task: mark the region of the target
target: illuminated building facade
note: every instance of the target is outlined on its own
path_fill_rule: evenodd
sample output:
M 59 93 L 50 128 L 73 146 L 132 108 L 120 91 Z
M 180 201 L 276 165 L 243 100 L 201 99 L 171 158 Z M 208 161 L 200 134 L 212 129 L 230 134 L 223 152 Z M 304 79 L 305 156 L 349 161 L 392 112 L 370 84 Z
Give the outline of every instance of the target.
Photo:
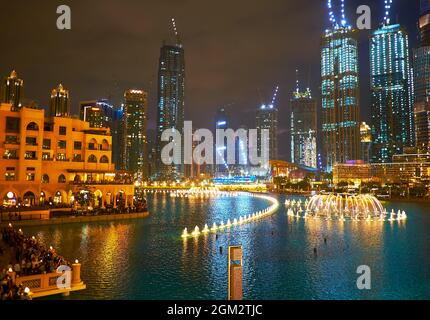
M 308 88 L 305 92 L 300 92 L 299 88 L 297 88 L 293 95 L 291 102 L 292 113 L 291 114 L 291 162 L 296 164 L 314 168 L 317 168 L 317 105 L 316 100 L 312 98 L 311 92 Z
M 430 187 L 430 154 L 418 154 L 412 153 L 410 154 L 393 155 L 393 162 L 387 163 L 374 163 L 368 164 L 358 161 L 335 165 L 333 172 L 333 180 L 335 184 L 342 182 L 353 182 L 357 185 L 371 181 L 378 182 L 385 184 L 399 184 L 409 186 L 418 186 L 418 185 Z
M 326 171 L 331 172 L 335 164 L 340 163 L 344 163 L 349 160 L 355 160 L 360 159 L 360 135 L 359 84 L 358 55 L 358 41 L 356 35 L 357 31 L 346 25 L 344 18 L 341 25 L 336 24 L 334 18 L 331 17 L 332 26 L 326 30 L 322 38 L 321 60 L 322 92 L 322 109 L 323 153 Z
M 113 162 L 117 170 L 120 170 L 122 166 L 121 160 L 121 150 L 124 150 L 122 145 L 123 141 L 122 135 L 123 131 L 122 125 L 123 113 L 123 105 L 121 107 L 114 109 L 113 113 L 112 130 L 112 140 L 113 138 L 112 151 Z
M 161 149 L 169 142 L 163 142 L 161 139 L 162 134 L 165 130 L 174 128 L 182 134 L 184 125 L 184 106 L 185 102 L 184 98 L 185 88 L 185 61 L 184 50 L 179 41 L 174 45 L 163 45 L 160 51 L 158 85 L 158 101 L 157 124 L 156 153 L 158 168 L 158 178 L 161 179 L 175 180 L 184 175 L 184 167 L 181 165 L 166 165 L 161 162 Z
M 127 90 L 124 95 L 124 102 L 122 120 L 122 134 L 121 132 L 122 142 L 120 145 L 122 148 L 121 153 L 122 169 L 133 172 L 140 181 L 147 178 L 148 159 L 147 132 L 147 93 L 142 90 Z
M 278 109 L 272 104 L 268 105 L 263 105 L 257 110 L 256 117 L 256 127 L 258 131 L 258 135 L 257 144 L 258 154 L 261 155 L 262 149 L 262 144 L 269 146 L 269 160 L 278 160 L 278 137 L 277 139 L 278 131 Z M 261 133 L 262 130 L 268 130 L 269 134 L 266 140 L 267 141 L 263 141 Z
M 13 70 L 10 75 L 10 76 L 5 78 L 3 84 L 2 89 L 2 93 L 1 102 L 11 104 L 14 108 L 18 108 L 21 106 L 21 102 L 23 95 L 24 80 L 19 79 L 17 74 L 15 70 Z
M 86 121 L 90 123 L 90 127 L 95 128 L 112 128 L 113 124 L 114 110 L 113 105 L 109 103 L 109 101 L 105 99 L 101 99 L 103 100 L 80 102 L 80 116 L 81 120 Z
M 68 117 L 70 114 L 70 102 L 69 91 L 64 88 L 62 84 L 59 84 L 58 87 L 53 89 L 51 93 L 50 105 L 49 112 L 50 117 Z
M 408 34 L 399 24 L 383 24 L 380 28 L 374 31 L 370 39 L 371 96 L 372 132 L 373 137 L 372 156 L 372 163 L 387 163 L 392 161 L 393 155 L 403 153 L 405 147 L 411 147 L 415 145 L 415 128 L 414 124 L 412 71 L 410 64 Z
M 24 106 L 17 111 L 11 104 L 0 104 L 0 140 L 5 142 L 0 145 L 0 200 L 3 205 L 42 205 L 47 203 L 62 204 L 73 204 L 76 193 L 87 192 L 93 192 L 95 199 L 93 205 L 97 207 L 116 206 L 120 203 L 133 205 L 134 187 L 131 181 L 119 180 L 112 161 L 112 154 L 111 150 L 112 140 L 109 128 L 90 128 L 89 123 L 81 120 L 69 117 L 45 117 L 45 111 L 41 109 L 28 108 Z
M 214 164 L 215 169 L 214 172 L 216 177 L 229 175 L 229 167 L 227 164 L 227 150 L 224 142 L 222 145 L 217 145 L 216 150 L 213 151 L 223 157 L 224 163 L 222 164 Z M 216 113 L 215 124 L 215 130 L 227 130 L 230 124 L 225 108 L 219 108 Z M 214 158 L 216 160 L 216 154 Z
M 419 21 L 420 37 L 419 47 L 413 50 L 414 87 L 414 112 L 415 118 L 416 144 L 420 152 L 426 153 L 430 152 L 430 5 L 428 0 L 421 0 L 421 12 Z
M 366 163 L 370 163 L 371 155 L 372 139 L 372 135 L 371 128 L 366 122 L 362 122 L 360 126 L 360 130 L 361 148 L 361 152 L 362 160 Z
M 352 182 L 358 185 L 371 181 L 372 177 L 371 164 L 365 162 L 361 160 L 355 161 L 349 161 L 346 163 L 340 164 L 336 164 L 333 168 L 333 182 L 338 185 L 341 182 Z

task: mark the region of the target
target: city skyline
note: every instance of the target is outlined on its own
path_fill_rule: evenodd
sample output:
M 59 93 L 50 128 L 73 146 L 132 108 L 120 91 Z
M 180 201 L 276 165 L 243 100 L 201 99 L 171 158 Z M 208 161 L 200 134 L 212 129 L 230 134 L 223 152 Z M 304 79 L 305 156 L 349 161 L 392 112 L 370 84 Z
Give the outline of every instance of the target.
M 137 29 L 134 14 L 128 19 L 133 30 L 129 45 L 137 45 L 139 34 L 143 34 L 141 39 L 150 37 L 150 49 L 143 48 L 139 60 L 132 49 L 120 54 L 129 57 L 134 69 L 130 73 L 130 64 L 123 61 L 112 66 L 112 70 L 96 72 L 108 58 L 112 59 L 114 55 L 106 52 L 88 75 L 88 61 L 99 55 L 100 51 L 106 44 L 95 38 L 86 44 L 96 50 L 86 50 L 86 56 L 79 65 L 74 65 L 76 59 L 71 54 L 64 56 L 60 54 L 62 49 L 57 53 L 52 53 L 53 65 L 57 68 L 47 68 L 42 79 L 28 73 L 26 65 L 26 57 L 18 60 L 12 57 L 1 68 L 2 74 L 10 74 L 11 69 L 16 69 L 20 77 L 26 81 L 25 97 L 34 99 L 42 105 L 48 105 L 47 98 L 40 89 L 52 81 L 50 89 L 60 82 L 70 90 L 72 113 L 76 114 L 79 102 L 110 97 L 117 106 L 120 101 L 121 92 L 129 88 L 144 88 L 148 93 L 148 130 L 154 130 L 156 119 L 157 55 L 163 39 L 169 40 L 174 37 L 170 24 L 171 17 L 175 17 L 184 43 L 187 48 L 186 60 L 194 62 L 187 65 L 187 75 L 186 119 L 192 119 L 199 127 L 210 127 L 209 120 L 198 110 L 206 110 L 212 113 L 220 106 L 235 103 L 226 110 L 232 113 L 232 127 L 238 127 L 243 124 L 251 127 L 254 121 L 255 109 L 270 96 L 273 89 L 273 82 L 280 85 L 278 106 L 280 119 L 289 118 L 290 109 L 289 102 L 290 94 L 295 82 L 295 70 L 297 66 L 304 70 L 302 80 L 309 82 L 316 99 L 319 100 L 319 62 L 315 39 L 320 39 L 321 33 L 328 24 L 325 2 L 315 3 L 315 10 L 308 10 L 299 4 L 286 4 L 275 1 L 269 5 L 259 4 L 238 14 L 235 6 L 232 11 L 237 15 L 224 17 L 226 26 L 220 28 L 210 20 L 206 22 L 200 37 L 196 37 L 193 27 L 196 19 L 184 19 L 184 14 L 192 14 L 188 6 L 178 9 L 174 5 L 169 13 L 163 11 L 162 18 L 153 21 L 153 28 L 149 23 Z M 266 37 L 253 35 L 260 44 L 251 51 L 246 49 L 251 30 L 241 30 L 236 21 L 247 21 L 253 15 L 255 10 L 262 10 L 266 12 L 279 11 L 274 17 L 282 15 L 292 18 L 282 23 L 277 19 L 260 27 L 259 34 L 264 33 Z M 369 122 L 368 57 L 364 54 L 369 48 L 361 39 L 360 44 L 360 89 L 362 116 L 360 120 Z M 410 6 L 405 11 L 403 1 L 394 1 L 393 16 L 399 16 L 400 22 L 406 26 L 411 36 L 411 47 L 415 47 L 417 35 L 416 25 L 417 7 Z M 52 41 L 59 36 L 65 35 L 65 46 L 69 47 L 87 24 L 81 20 L 82 10 L 78 5 L 72 5 L 74 24 L 71 31 L 63 34 L 54 28 Z M 292 26 L 300 22 L 290 15 L 290 11 L 310 21 L 302 25 L 306 36 L 291 33 Z M 372 11 L 374 29 L 378 26 L 382 1 L 369 1 Z M 242 51 L 251 53 L 240 58 L 246 60 L 239 64 L 235 62 L 227 68 L 217 68 L 216 72 L 205 73 L 212 65 L 232 63 Z M 279 140 L 290 140 L 289 121 L 280 121 Z M 346 7 L 350 21 L 355 21 L 356 1 L 346 1 Z M 231 23 L 236 37 L 243 33 L 243 41 L 237 44 L 229 42 L 230 35 L 226 32 Z M 209 57 L 212 63 L 202 68 L 201 56 L 197 47 L 201 50 L 211 49 Z M 280 158 L 290 159 L 289 145 L 280 144 Z M 112 17 L 112 4 L 108 3 L 98 14 Z M 252 76 L 247 69 L 242 66 L 253 63 L 254 67 Z M 365 40 L 370 32 L 362 31 L 359 36 Z M 283 44 L 283 38 L 293 39 L 290 44 Z M 197 83 L 211 88 L 195 89 Z M 289 62 L 279 63 L 281 51 L 284 60 Z M 82 85 L 87 84 L 91 78 L 91 85 L 81 89 Z M 278 50 L 269 50 L 272 46 L 276 43 Z M 49 33 L 49 26 L 44 24 L 43 29 Z M 297 42 L 303 44 L 299 47 L 290 45 Z M 125 23 L 119 31 L 127 30 Z M 115 80 L 110 78 L 119 70 Z M 160 8 L 154 5 L 154 11 L 159 12 Z M 201 82 L 203 72 L 207 80 Z M 99 75 L 103 75 L 99 81 L 94 81 Z M 88 8 L 87 14 L 94 13 Z M 92 35 L 85 38 L 88 42 Z M 143 63 L 148 66 L 139 68 Z M 73 78 L 79 79 L 79 85 Z M 28 9 L 22 11 L 24 16 Z M 211 58 L 214 53 L 217 57 Z M 276 63 L 279 67 L 273 68 Z

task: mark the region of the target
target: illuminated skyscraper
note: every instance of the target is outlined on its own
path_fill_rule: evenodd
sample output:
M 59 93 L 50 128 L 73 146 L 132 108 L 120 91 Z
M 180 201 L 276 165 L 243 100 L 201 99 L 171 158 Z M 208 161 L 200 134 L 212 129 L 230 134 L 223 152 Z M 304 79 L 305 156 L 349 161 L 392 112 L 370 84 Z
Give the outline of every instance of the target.
M 70 116 L 70 102 L 69 91 L 64 88 L 62 84 L 59 84 L 58 87 L 53 89 L 51 93 L 50 108 L 49 116 L 53 117 L 66 117 Z
M 90 123 L 91 128 L 112 128 L 113 122 L 113 114 L 114 112 L 112 104 L 110 104 L 108 100 L 102 98 L 102 100 L 82 102 L 80 104 L 80 119 Z
M 121 150 L 124 150 L 122 145 L 124 140 L 122 136 L 123 130 L 123 106 L 122 106 L 114 110 L 113 114 L 112 129 L 111 133 L 112 135 L 112 158 L 114 163 L 117 170 L 120 170 L 122 166 L 120 159 L 121 159 Z
M 223 164 L 214 164 L 215 170 L 214 169 L 215 175 L 215 176 L 219 177 L 220 176 L 228 176 L 229 172 L 229 167 L 227 164 L 227 149 L 224 149 L 225 145 L 225 142 L 221 148 L 221 146 L 217 146 L 216 150 L 213 151 L 223 157 L 225 163 Z M 222 129 L 220 130 L 225 130 L 229 128 L 229 121 L 225 108 L 220 108 L 217 110 L 215 122 L 215 130 Z M 216 153 L 213 158 L 216 159 Z M 214 137 L 216 137 L 215 134 Z
M 397 24 L 390 25 L 386 19 L 382 26 L 373 32 L 370 41 L 371 96 L 372 134 L 373 138 L 372 155 L 372 163 L 391 163 L 393 155 L 403 153 L 404 147 L 411 147 L 415 145 L 415 134 L 413 104 L 413 92 L 412 71 L 410 65 L 408 34 L 404 28 Z
M 315 99 L 313 99 L 310 89 L 308 89 L 304 92 L 300 92 L 299 86 L 293 94 L 291 101 L 291 162 L 296 164 L 314 168 L 317 168 L 317 104 Z
M 256 127 L 258 131 L 258 137 L 257 142 L 258 154 L 261 155 L 262 149 L 262 145 L 265 144 L 269 146 L 269 160 L 278 160 L 278 141 L 277 137 L 278 133 L 278 109 L 272 104 L 267 105 L 263 105 L 257 110 L 256 119 Z M 261 131 L 265 129 L 269 131 L 268 139 L 265 141 L 262 140 Z
M 358 50 L 357 32 L 347 25 L 344 10 L 344 1 L 341 1 L 342 7 L 342 15 L 341 24 L 337 23 L 333 10 L 331 0 L 328 4 L 331 25 L 325 32 L 322 38 L 321 60 L 322 90 L 322 101 L 323 117 L 322 122 L 324 155 L 326 171 L 331 172 L 334 164 L 339 163 L 344 163 L 349 160 L 355 160 L 360 159 L 360 136 L 359 83 Z
M 2 98 L 1 102 L 12 104 L 13 107 L 17 108 L 21 106 L 21 101 L 23 94 L 23 89 L 24 81 L 21 79 L 19 79 L 15 70 L 13 70 L 10 75 L 10 76 L 5 78 L 2 88 Z
M 127 90 L 124 95 L 124 99 L 122 123 L 122 131 L 121 136 L 123 140 L 121 146 L 123 146 L 120 154 L 122 165 L 122 169 L 134 172 L 139 180 L 147 179 L 147 166 L 148 162 L 147 141 L 147 93 L 142 90 Z
M 371 128 L 366 122 L 362 122 L 360 127 L 361 145 L 361 153 L 362 159 L 365 163 L 369 163 L 371 158 L 372 135 Z
M 161 162 L 161 154 L 162 148 L 168 143 L 160 141 L 162 134 L 165 130 L 174 128 L 182 134 L 184 125 L 184 101 L 185 79 L 185 65 L 184 50 L 178 38 L 176 45 L 163 45 L 160 51 L 158 87 L 158 107 L 157 128 L 156 153 L 158 168 L 158 178 L 175 180 L 184 175 L 183 165 L 171 166 L 167 166 Z
M 419 21 L 420 35 L 420 43 L 418 48 L 414 49 L 413 53 L 414 73 L 414 112 L 415 118 L 416 144 L 419 151 L 427 153 L 430 152 L 430 0 L 421 0 L 421 12 Z

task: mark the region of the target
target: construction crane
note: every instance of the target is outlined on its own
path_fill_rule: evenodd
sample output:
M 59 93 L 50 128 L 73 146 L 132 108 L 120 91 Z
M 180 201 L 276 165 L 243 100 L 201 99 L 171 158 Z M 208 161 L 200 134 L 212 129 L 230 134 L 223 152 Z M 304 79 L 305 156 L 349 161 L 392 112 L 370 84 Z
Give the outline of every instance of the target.
M 271 105 L 273 106 L 276 102 L 277 97 L 279 89 L 279 86 L 276 86 L 274 94 L 272 98 Z
M 177 29 L 176 22 L 174 18 L 172 18 L 171 21 L 172 21 L 172 25 L 176 40 L 177 44 L 177 45 L 181 46 L 182 45 L 181 42 L 179 34 Z
M 334 11 L 333 2 L 332 0 L 327 0 L 327 5 L 329 12 L 329 19 L 333 26 L 338 27 L 339 25 L 336 18 Z M 345 0 L 341 0 L 340 8 L 341 14 L 341 21 L 340 25 L 344 28 L 347 24 L 346 16 L 345 11 Z M 385 0 L 388 1 L 393 1 L 391 0 Z

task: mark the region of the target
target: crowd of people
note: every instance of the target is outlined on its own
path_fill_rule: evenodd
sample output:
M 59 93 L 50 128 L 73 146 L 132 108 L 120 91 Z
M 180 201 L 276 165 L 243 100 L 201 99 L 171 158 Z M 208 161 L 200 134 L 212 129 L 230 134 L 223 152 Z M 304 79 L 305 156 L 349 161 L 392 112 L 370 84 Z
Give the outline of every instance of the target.
M 71 267 L 71 263 L 67 261 L 61 256 L 57 254 L 54 248 L 47 248 L 37 241 L 36 237 L 25 237 L 21 230 L 16 230 L 9 226 L 1 231 L 1 238 L 4 244 L 8 247 L 6 250 L 10 250 L 10 261 L 8 266 L 4 269 L 0 275 L 1 287 L 1 299 L 14 299 L 21 296 L 25 297 L 25 293 L 22 288 L 14 283 L 10 273 L 14 272 L 17 277 L 49 273 L 55 272 L 59 266 L 67 266 Z

